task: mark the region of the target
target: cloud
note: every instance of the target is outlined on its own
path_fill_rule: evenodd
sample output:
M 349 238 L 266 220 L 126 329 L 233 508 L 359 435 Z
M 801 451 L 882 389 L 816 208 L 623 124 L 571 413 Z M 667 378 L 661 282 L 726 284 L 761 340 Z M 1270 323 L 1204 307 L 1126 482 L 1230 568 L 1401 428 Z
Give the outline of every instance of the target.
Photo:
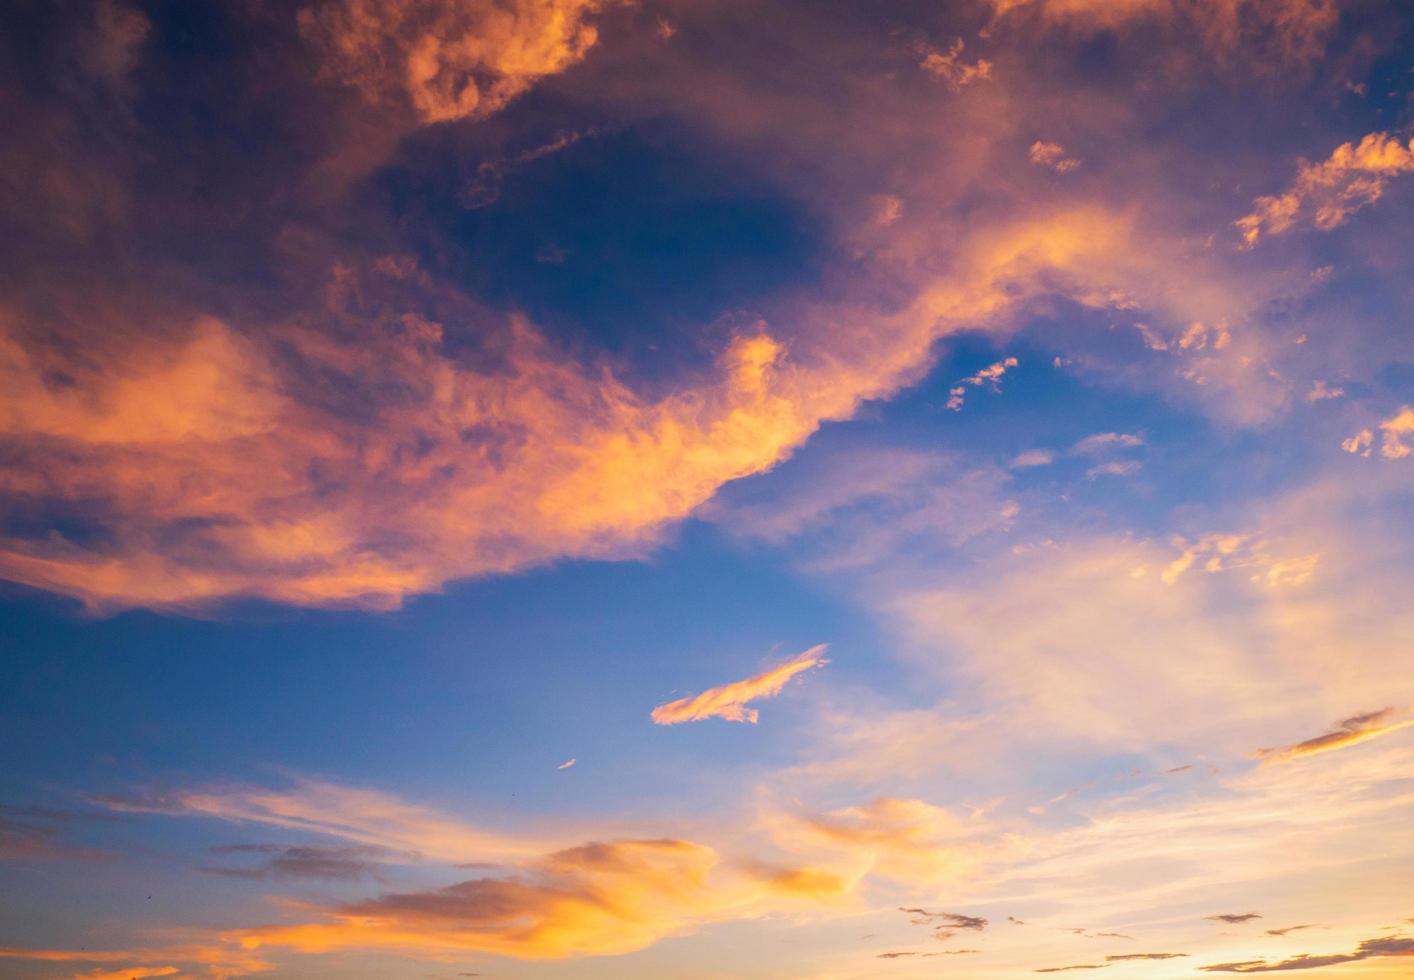
M 961 57 L 964 46 L 963 40 L 959 38 L 953 41 L 946 51 L 924 49 L 920 67 L 925 71 L 945 81 L 953 91 L 959 91 L 971 84 L 978 81 L 989 79 L 992 74 L 992 63 L 984 58 L 972 63 L 964 62 Z
M 1188 954 L 1178 953 L 1134 953 L 1130 954 L 1118 954 L 1105 956 L 1107 961 L 1117 962 L 1134 961 L 1163 960 L 1188 957 Z
M 1354 952 L 1345 954 L 1317 955 L 1303 954 L 1299 956 L 1275 962 L 1259 959 L 1202 966 L 1196 969 L 1205 972 L 1247 973 L 1294 971 L 1314 969 L 1384 957 L 1414 957 L 1414 939 L 1397 936 L 1362 941 Z
M 1391 707 L 1347 718 L 1340 722 L 1328 733 L 1300 742 L 1276 748 L 1262 748 L 1254 755 L 1267 763 L 1283 763 L 1309 756 L 1346 748 L 1414 725 L 1414 718 L 1403 717 L 1407 712 Z
M 1414 453 L 1414 447 L 1404 441 L 1406 437 L 1414 436 L 1414 407 L 1404 406 L 1396 415 L 1379 424 L 1383 441 L 1381 455 L 1389 459 L 1405 458 Z
M 271 971 L 274 967 L 260 956 L 232 945 L 220 942 L 208 944 L 178 944 L 154 947 L 139 947 L 117 950 L 87 949 L 76 950 L 0 947 L 0 959 L 17 959 L 48 963 L 121 963 L 124 967 L 113 970 L 99 970 L 77 976 L 76 980 L 126 980 L 130 977 L 166 976 L 181 973 L 193 976 L 205 975 L 217 980 L 222 980 Z M 185 969 L 176 965 L 185 964 Z
M 1066 156 L 1066 151 L 1061 145 L 1053 142 L 1037 141 L 1029 147 L 1028 158 L 1032 164 L 1041 167 L 1050 169 L 1058 173 L 1066 173 L 1081 165 L 1078 160 Z
M 1133 448 L 1145 445 L 1143 436 L 1129 433 L 1099 432 L 1081 439 L 1072 446 L 1071 453 L 1082 455 L 1099 455 L 1113 450 Z
M 1241 924 L 1263 916 L 1258 913 L 1243 913 L 1239 914 L 1219 914 L 1207 916 L 1204 918 L 1210 921 L 1218 921 L 1230 924 Z
M 59 823 L 81 815 L 64 811 L 39 808 L 0 805 L 0 861 L 27 861 L 51 859 L 105 860 L 112 856 L 102 851 L 74 846 L 64 842 Z
M 1296 226 L 1297 221 L 1308 215 L 1317 229 L 1327 231 L 1339 226 L 1358 210 L 1379 200 L 1389 178 L 1414 171 L 1414 139 L 1407 146 L 1386 132 L 1375 132 L 1364 136 L 1358 144 L 1346 143 L 1338 147 L 1327 160 L 1317 164 L 1303 162 L 1293 183 L 1281 194 L 1255 198 L 1252 211 L 1235 222 L 1242 238 L 1242 247 L 1251 249 L 1265 235 L 1281 234 Z
M 1093 480 L 1101 476 L 1129 476 L 1139 471 L 1142 464 L 1136 461 L 1113 461 L 1096 465 L 1086 470 L 1086 477 Z
M 994 12 L 993 27 L 1022 27 L 1031 17 L 1048 26 L 1099 32 L 1135 28 L 1137 37 L 1148 43 L 1144 27 L 1159 23 L 1188 45 L 1194 40 L 1208 63 L 1215 54 L 1223 67 L 1258 73 L 1280 66 L 1300 66 L 1312 62 L 1324 52 L 1327 40 L 1339 22 L 1338 3 L 1330 0 L 1098 0 L 989 0 Z
M 1397 413 L 1376 425 L 1380 435 L 1380 455 L 1387 460 L 1404 459 L 1414 454 L 1414 406 L 1402 406 Z M 1372 454 L 1375 440 L 1375 432 L 1367 428 L 1342 441 L 1341 446 L 1347 452 L 1369 458 Z
M 406 862 L 410 857 L 406 855 L 396 855 L 382 848 L 368 847 L 337 847 L 291 846 L 272 844 L 218 845 L 207 850 L 214 855 L 259 855 L 264 859 L 254 867 L 211 866 L 203 868 L 206 872 L 231 877 L 262 879 L 267 878 L 355 879 L 375 871 L 379 864 L 391 858 Z
M 545 843 L 526 837 L 496 834 L 425 806 L 409 803 L 391 794 L 316 780 L 297 780 L 292 787 L 282 790 L 238 786 L 159 792 L 123 797 L 111 796 L 94 800 L 115 811 L 207 818 L 239 823 L 253 823 L 333 836 L 393 854 L 413 854 L 450 863 L 528 857 L 544 850 Z
M 989 923 L 985 918 L 958 913 L 946 912 L 933 912 L 920 908 L 901 907 L 898 909 L 915 917 L 909 921 L 915 925 L 926 925 L 934 930 L 934 937 L 940 940 L 952 939 L 959 931 L 984 931 Z
M 950 390 L 946 408 L 959 412 L 963 406 L 967 385 L 976 386 L 989 385 L 993 391 L 1000 392 L 1000 380 L 1007 370 L 1019 365 L 1016 357 L 1007 357 L 980 370 L 975 374 L 959 380 Z
M 960 820 L 950 811 L 921 800 L 881 797 L 866 805 L 841 808 L 820 813 L 768 810 L 761 819 L 777 844 L 795 853 L 821 854 L 845 861 L 859 875 L 875 875 L 905 884 L 927 886 L 961 876 L 1004 845 L 985 835 L 988 828 Z M 982 928 L 986 920 L 963 917 L 968 921 L 982 924 L 962 928 Z
M 1056 454 L 1050 450 L 1035 449 L 1023 451 L 1013 458 L 1008 465 L 1011 469 L 1020 469 L 1044 466 L 1052 463 L 1056 458 Z
M 778 666 L 752 677 L 710 689 L 694 696 L 680 699 L 657 706 L 651 713 L 654 724 L 671 725 L 717 717 L 727 720 L 755 724 L 759 715 L 758 710 L 744 706 L 750 701 L 774 697 L 797 675 L 828 662 L 823 656 L 829 644 L 819 644 Z
M 512 0 L 506 4 L 477 0 L 466 4 L 449 0 L 331 0 L 305 8 L 299 15 L 300 31 L 319 53 L 326 74 L 357 89 L 372 103 L 395 97 L 406 99 L 424 124 L 482 117 L 495 113 L 546 75 L 557 74 L 582 60 L 599 36 L 587 18 L 605 5 L 599 0 Z
M 1040 968 L 1032 971 L 1036 973 L 1050 973 L 1107 968 L 1111 965 L 1107 963 L 1105 964 L 1079 964 L 1056 967 Z
M 1314 928 L 1314 926 L 1309 924 L 1304 924 L 1281 928 L 1265 930 L 1267 935 L 1276 936 L 1284 936 L 1292 932 Z
M 733 334 L 710 366 L 697 366 L 644 394 L 606 359 L 575 360 L 520 317 L 491 315 L 453 286 L 406 262 L 336 263 L 317 307 L 293 311 L 276 327 L 246 330 L 204 315 L 141 332 L 131 325 L 84 338 L 0 311 L 0 437 L 15 460 L 0 489 L 42 520 L 10 524 L 0 536 L 0 578 L 76 597 L 100 612 L 138 605 L 184 611 L 239 596 L 306 605 L 387 609 L 453 580 L 518 571 L 564 557 L 619 559 L 644 555 L 670 524 L 695 512 L 727 483 L 777 466 L 828 420 L 849 418 L 864 403 L 917 381 L 932 363 L 939 338 L 967 329 L 1007 330 L 1037 297 L 1060 295 L 1103 306 L 1115 282 L 1165 308 L 1180 291 L 1186 304 L 1206 306 L 1215 286 L 1149 291 L 1156 267 L 1173 268 L 1162 242 L 1138 249 L 1131 217 L 1094 207 L 1055 211 L 979 229 L 963 243 L 948 275 L 929 279 L 902 309 L 804 307 L 798 318 L 831 326 L 790 336 L 759 323 Z M 994 385 L 1015 359 L 1006 358 L 953 387 Z
M 563 770 L 571 768 L 576 764 L 577 760 L 576 758 L 572 758 L 556 767 L 559 770 Z
M 622 954 L 647 947 L 663 937 L 720 916 L 751 917 L 754 905 L 772 899 L 817 898 L 820 889 L 801 889 L 792 876 L 729 875 L 712 848 L 687 841 L 670 839 L 624 839 L 589 844 L 554 852 L 521 871 L 505 876 L 474 879 L 431 891 L 386 894 L 370 900 L 329 907 L 314 921 L 293 925 L 274 925 L 225 933 L 227 940 L 249 950 L 280 948 L 309 953 L 359 949 L 394 952 L 423 957 L 439 957 L 452 952 L 478 951 L 526 959 L 555 959 L 573 956 Z
M 1314 402 L 1339 398 L 1344 396 L 1345 392 L 1342 387 L 1328 387 L 1324 380 L 1318 379 L 1313 382 L 1312 387 L 1305 397 L 1308 402 Z

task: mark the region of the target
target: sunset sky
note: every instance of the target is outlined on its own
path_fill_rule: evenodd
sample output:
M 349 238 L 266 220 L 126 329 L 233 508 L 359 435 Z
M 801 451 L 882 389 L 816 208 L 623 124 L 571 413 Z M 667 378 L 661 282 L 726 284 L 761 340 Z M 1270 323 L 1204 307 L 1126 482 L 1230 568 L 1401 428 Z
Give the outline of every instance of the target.
M 1414 976 L 1414 4 L 1389 0 L 11 0 L 0 28 L 0 978 L 822 980 L 1068 976 L 1152 980 L 1261 973 L 1370 980 Z

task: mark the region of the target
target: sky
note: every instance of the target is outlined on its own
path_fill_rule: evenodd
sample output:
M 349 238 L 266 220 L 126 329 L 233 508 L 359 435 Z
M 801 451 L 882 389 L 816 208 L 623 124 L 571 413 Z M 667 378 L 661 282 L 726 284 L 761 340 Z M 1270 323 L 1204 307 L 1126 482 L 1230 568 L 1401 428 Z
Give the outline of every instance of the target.
M 17 0 L 0 12 L 0 768 L 0 977 L 30 980 L 449 978 L 853 980 L 1068 975 L 1144 980 L 1264 973 L 1370 980 L 1414 974 L 1414 9 L 1393 0 L 771 0 Z

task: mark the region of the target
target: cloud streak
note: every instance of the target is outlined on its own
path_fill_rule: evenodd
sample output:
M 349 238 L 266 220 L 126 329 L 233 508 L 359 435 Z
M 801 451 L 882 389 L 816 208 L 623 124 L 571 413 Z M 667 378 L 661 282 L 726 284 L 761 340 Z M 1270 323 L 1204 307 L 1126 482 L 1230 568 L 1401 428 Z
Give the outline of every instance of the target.
M 1350 717 L 1336 724 L 1330 732 L 1299 742 L 1275 748 L 1260 749 L 1254 755 L 1268 764 L 1277 764 L 1350 747 L 1414 725 L 1414 718 L 1404 717 L 1408 712 L 1393 707 Z
M 654 708 L 650 715 L 656 725 L 673 725 L 713 718 L 755 724 L 759 717 L 758 709 L 747 707 L 748 702 L 777 696 L 790 681 L 801 673 L 828 663 L 823 655 L 829 644 L 819 644 L 779 665 L 753 677 L 712 688 L 693 696 L 665 703 Z

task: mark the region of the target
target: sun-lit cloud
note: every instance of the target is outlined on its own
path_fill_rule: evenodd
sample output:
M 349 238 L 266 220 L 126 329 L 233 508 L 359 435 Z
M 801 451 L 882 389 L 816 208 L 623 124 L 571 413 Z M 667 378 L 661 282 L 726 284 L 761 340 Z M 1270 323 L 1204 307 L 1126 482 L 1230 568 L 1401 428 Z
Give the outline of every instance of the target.
M 452 863 L 528 857 L 544 849 L 544 843 L 531 837 L 494 833 L 432 808 L 407 801 L 386 792 L 315 780 L 299 780 L 285 790 L 248 786 L 223 786 L 189 790 L 181 789 L 100 798 L 95 801 L 117 812 L 206 818 L 236 823 L 248 823 L 327 835 L 385 851 L 390 856 L 410 854 Z
M 1352 953 L 1318 955 L 1305 954 L 1278 961 L 1269 961 L 1265 958 L 1200 966 L 1198 970 L 1205 972 L 1224 973 L 1251 973 L 1297 971 L 1322 968 L 1377 958 L 1394 957 L 1414 957 L 1414 939 L 1396 935 L 1363 941 Z
M 654 708 L 650 715 L 656 725 L 672 725 L 712 718 L 755 724 L 759 716 L 759 710 L 745 706 L 751 701 L 774 697 L 797 675 L 829 662 L 823 656 L 829 644 L 818 644 L 779 665 L 752 677 L 709 689 L 699 694 L 665 703 Z
M 1350 717 L 1340 722 L 1328 733 L 1285 746 L 1258 750 L 1256 756 L 1268 763 L 1283 763 L 1310 756 L 1342 749 L 1368 741 L 1414 725 L 1414 718 L 1406 717 L 1408 712 L 1395 708 L 1387 708 Z
M 1113 450 L 1132 448 L 1144 445 L 1145 439 L 1138 434 L 1110 432 L 1099 432 L 1083 438 L 1072 447 L 1071 452 L 1084 455 L 1097 455 Z
M 1028 152 L 1028 159 L 1034 165 L 1052 170 L 1058 173 L 1066 173 L 1080 166 L 1080 161 L 1067 156 L 1065 148 L 1057 143 L 1038 140 L 1031 145 Z
M 180 944 L 122 949 L 30 949 L 19 947 L 0 947 L 0 959 L 29 961 L 41 963 L 104 964 L 122 963 L 123 967 L 115 969 L 102 968 L 78 974 L 77 977 L 122 980 L 132 977 L 183 975 L 209 977 L 213 980 L 225 980 L 272 971 L 273 965 L 260 955 L 227 943 L 215 941 L 201 944 Z
M 1353 213 L 1379 200 L 1390 178 L 1414 171 L 1414 139 L 1407 144 L 1386 132 L 1374 132 L 1363 137 L 1358 144 L 1345 143 L 1336 148 L 1327 160 L 1315 164 L 1303 162 L 1294 181 L 1285 192 L 1255 198 L 1252 212 L 1235 221 L 1245 248 L 1252 248 L 1265 236 L 1281 234 L 1296 226 L 1298 221 L 1308 219 L 1318 229 L 1328 231 L 1344 223 Z
M 776 843 L 792 852 L 827 855 L 858 869 L 859 873 L 882 877 L 896 882 L 926 886 L 961 877 L 974 868 L 988 850 L 1012 845 L 986 836 L 990 827 L 973 825 L 946 809 L 921 800 L 881 797 L 867 804 L 814 813 L 769 808 L 761 817 Z M 954 927 L 983 928 L 986 920 L 966 920 L 974 925 L 957 926 L 960 920 L 948 920 Z
M 306 7 L 299 15 L 300 30 L 318 51 L 329 76 L 355 87 L 372 102 L 397 94 L 409 101 L 421 121 L 431 123 L 485 116 L 498 111 L 544 76 L 558 73 L 582 60 L 599 36 L 588 18 L 605 5 L 601 0 L 517 0 L 508 4 L 484 2 L 458 3 L 447 0 L 396 0 L 387 3 L 364 0 L 331 0 Z
M 950 390 L 946 407 L 957 412 L 962 409 L 966 395 L 966 385 L 980 387 L 984 385 L 990 386 L 993 391 L 1000 391 L 1000 380 L 1008 369 L 1016 367 L 1019 363 L 1016 357 L 1008 357 L 979 370 L 974 374 L 959 380 Z
M 959 38 L 952 41 L 946 50 L 923 49 L 920 66 L 923 70 L 943 80 L 953 91 L 958 91 L 975 82 L 990 79 L 992 72 L 992 63 L 984 58 L 971 62 L 963 61 L 962 54 L 965 45 L 963 39 Z

